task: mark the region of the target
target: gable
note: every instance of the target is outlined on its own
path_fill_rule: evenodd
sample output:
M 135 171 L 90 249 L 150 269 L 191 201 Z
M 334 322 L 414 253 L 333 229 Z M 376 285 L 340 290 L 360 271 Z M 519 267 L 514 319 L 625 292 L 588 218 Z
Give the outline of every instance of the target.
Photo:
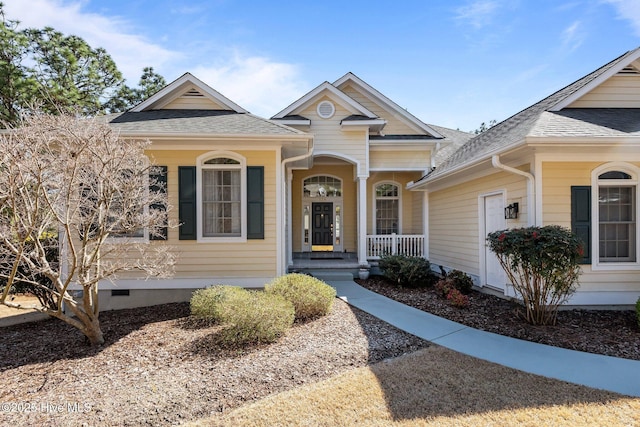
M 430 126 L 426 124 L 374 88 L 352 73 L 350 71 L 332 84 L 343 92 L 349 91 L 349 93 L 365 105 L 373 107 L 380 116 L 387 121 L 393 121 L 395 125 L 391 127 L 391 130 L 385 129 L 385 135 L 424 135 L 436 138 L 443 138 L 443 136 Z M 405 133 L 408 128 L 410 133 Z
M 249 113 L 244 109 L 191 74 L 186 73 L 181 76 L 144 101 L 130 109 L 129 112 L 139 112 L 164 109 L 170 110 L 181 109 L 208 110 L 221 110 L 230 111 L 238 113 Z
M 628 67 L 619 72 L 569 105 L 568 108 L 640 108 L 640 72 L 633 68 Z
M 387 123 L 384 129 L 385 134 L 394 135 L 412 135 L 423 134 L 425 133 L 414 126 L 410 126 L 407 122 L 400 119 L 398 115 L 384 108 L 363 94 L 351 85 L 347 84 L 342 87 L 338 88 L 343 92 L 379 117 L 386 120 Z
M 317 105 L 323 98 L 328 99 L 348 111 L 353 115 L 361 115 L 370 118 L 378 118 L 375 114 L 327 82 L 324 82 L 284 109 L 272 117 L 274 119 L 284 119 L 291 116 L 302 115 L 304 111 L 308 110 L 310 105 Z

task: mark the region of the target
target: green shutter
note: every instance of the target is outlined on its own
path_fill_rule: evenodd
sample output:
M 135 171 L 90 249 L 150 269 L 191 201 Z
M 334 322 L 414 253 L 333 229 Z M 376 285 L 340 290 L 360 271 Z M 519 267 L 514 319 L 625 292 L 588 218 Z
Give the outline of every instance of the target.
M 180 166 L 178 169 L 179 193 L 178 197 L 179 201 L 179 219 L 180 223 L 179 230 L 179 240 L 197 240 L 197 234 L 196 193 L 196 166 Z
M 264 166 L 249 166 L 247 169 L 247 239 L 264 239 Z
M 167 166 L 153 166 L 150 172 L 150 177 L 151 181 L 150 187 L 150 191 L 155 192 L 161 192 L 166 195 L 167 191 L 167 176 L 168 170 Z M 166 222 L 160 230 L 159 234 L 149 236 L 150 240 L 166 240 L 168 236 L 168 228 Z M 162 204 L 152 204 L 149 208 L 166 211 L 166 205 Z
M 580 263 L 587 264 L 591 264 L 591 186 L 571 186 L 571 224 L 572 230 L 583 242 L 584 257 Z

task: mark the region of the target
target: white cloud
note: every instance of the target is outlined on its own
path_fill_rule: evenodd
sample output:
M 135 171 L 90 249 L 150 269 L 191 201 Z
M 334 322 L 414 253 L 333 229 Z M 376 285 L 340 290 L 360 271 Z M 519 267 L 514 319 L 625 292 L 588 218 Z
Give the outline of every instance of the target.
M 561 37 L 563 46 L 571 51 L 575 50 L 577 48 L 583 43 L 585 35 L 584 31 L 582 31 L 582 26 L 580 21 L 576 21 L 568 27 L 563 30 Z
M 194 75 L 244 108 L 255 114 L 265 117 L 270 117 L 286 107 L 293 101 L 301 97 L 309 89 L 301 78 L 298 66 L 291 64 L 273 61 L 269 58 L 256 56 L 245 56 L 236 51 L 232 57 L 227 59 L 222 63 L 210 65 L 199 65 L 191 71 Z
M 464 6 L 456 9 L 456 19 L 470 25 L 476 29 L 479 29 L 491 23 L 493 17 L 497 11 L 499 5 L 497 1 L 491 0 L 477 0 Z
M 85 1 L 41 0 L 3 0 L 5 13 L 8 19 L 21 21 L 21 28 L 33 27 L 38 28 L 49 26 L 67 35 L 76 35 L 83 38 L 93 48 L 102 47 L 109 53 L 130 85 L 136 85 L 145 66 L 154 66 L 156 70 L 166 63 L 180 57 L 179 53 L 167 49 L 156 43 L 147 40 L 143 37 L 132 32 L 130 23 L 118 17 L 109 17 L 83 11 Z
M 606 3 L 613 5 L 617 12 L 619 18 L 630 21 L 631 24 L 635 31 L 636 35 L 640 36 L 640 2 L 637 0 L 602 0 Z

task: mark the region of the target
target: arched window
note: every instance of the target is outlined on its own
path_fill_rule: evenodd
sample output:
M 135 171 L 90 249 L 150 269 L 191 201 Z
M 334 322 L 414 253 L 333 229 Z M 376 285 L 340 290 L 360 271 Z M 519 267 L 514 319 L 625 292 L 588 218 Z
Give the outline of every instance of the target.
M 375 222 L 376 226 L 376 234 L 387 234 L 400 233 L 400 194 L 399 185 L 393 182 L 378 183 L 375 187 L 375 212 L 376 218 Z
M 303 187 L 304 197 L 342 197 L 342 182 L 339 178 L 323 175 L 310 177 L 304 180 Z
M 244 237 L 244 203 L 246 191 L 245 174 L 245 159 L 235 153 L 223 152 L 217 152 L 202 156 L 199 160 L 198 189 L 200 217 L 199 226 L 199 236 L 203 238 Z
M 637 243 L 638 239 L 637 220 L 637 173 L 633 166 L 616 164 L 597 169 L 594 173 L 596 196 L 594 202 L 594 241 L 598 264 L 605 265 L 615 263 L 637 263 Z

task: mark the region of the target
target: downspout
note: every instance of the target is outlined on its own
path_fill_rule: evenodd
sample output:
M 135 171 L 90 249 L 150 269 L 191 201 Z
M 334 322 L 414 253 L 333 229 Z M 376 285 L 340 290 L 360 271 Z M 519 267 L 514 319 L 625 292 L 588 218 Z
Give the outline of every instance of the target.
M 281 229 L 286 230 L 287 242 L 281 241 L 280 244 L 280 248 L 286 247 L 285 264 L 283 267 L 281 260 L 279 264 L 283 268 L 283 274 L 292 262 L 292 216 L 291 193 L 291 189 L 287 187 L 288 181 L 286 167 L 287 164 L 307 159 L 313 155 L 314 149 L 314 142 L 313 137 L 311 137 L 307 146 L 307 153 L 282 160 L 281 164 L 283 188 L 286 190 L 286 198 L 283 198 L 282 210 L 287 214 L 282 216 L 281 223 Z M 281 249 L 278 253 L 282 253 Z
M 527 210 L 528 226 L 532 226 L 536 224 L 535 217 L 535 177 L 533 174 L 505 165 L 501 163 L 499 155 L 492 155 L 492 163 L 493 167 L 511 173 L 525 177 L 527 180 Z

